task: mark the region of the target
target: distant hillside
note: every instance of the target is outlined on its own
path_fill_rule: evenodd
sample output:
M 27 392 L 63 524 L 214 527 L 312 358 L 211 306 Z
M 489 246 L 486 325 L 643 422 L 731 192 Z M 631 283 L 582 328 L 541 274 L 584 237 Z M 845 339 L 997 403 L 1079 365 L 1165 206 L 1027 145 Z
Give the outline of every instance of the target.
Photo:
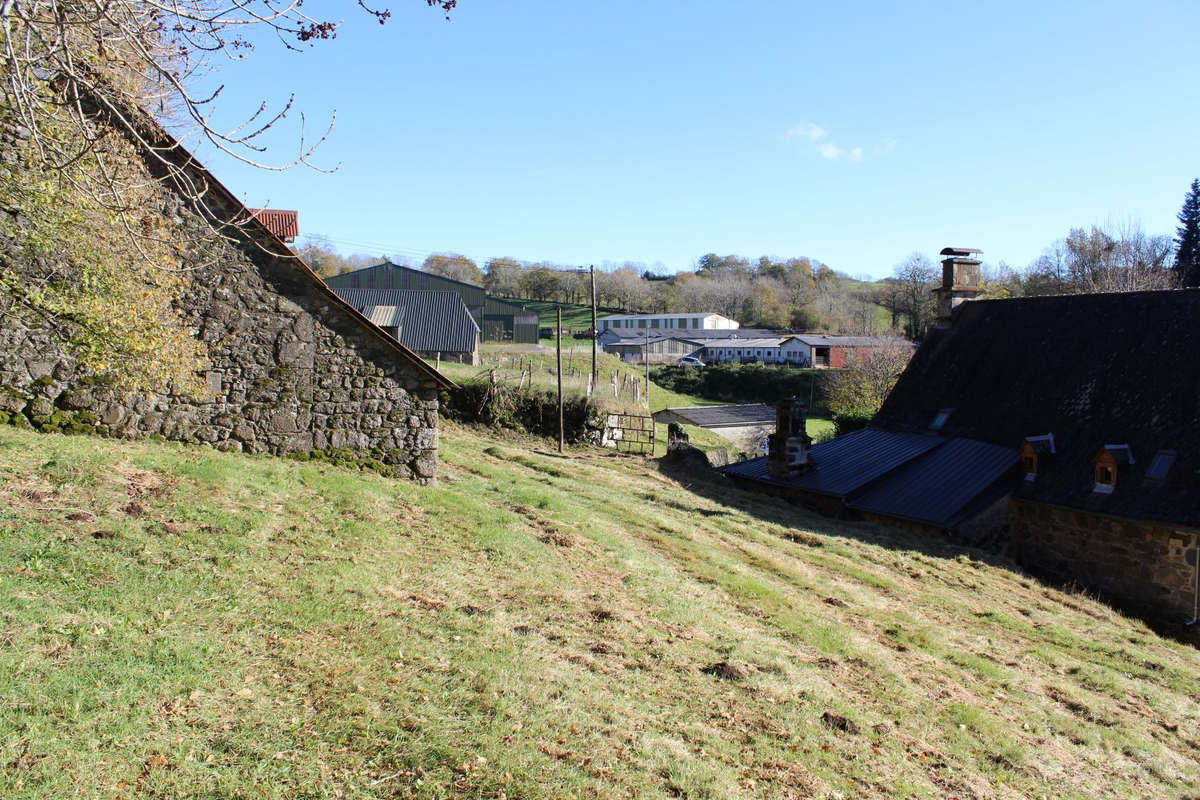
M 473 430 L 448 425 L 442 432 L 442 486 L 429 489 L 322 464 L 223 454 L 200 448 L 36 434 L 0 426 L 0 795 L 8 800 L 57 797 L 438 798 L 861 798 L 1182 798 L 1200 795 L 1200 652 L 1167 640 L 1083 596 L 1047 588 L 973 551 L 865 524 L 834 522 L 764 496 L 739 493 L 711 474 L 585 448 L 557 458 L 538 440 L 490 440 Z

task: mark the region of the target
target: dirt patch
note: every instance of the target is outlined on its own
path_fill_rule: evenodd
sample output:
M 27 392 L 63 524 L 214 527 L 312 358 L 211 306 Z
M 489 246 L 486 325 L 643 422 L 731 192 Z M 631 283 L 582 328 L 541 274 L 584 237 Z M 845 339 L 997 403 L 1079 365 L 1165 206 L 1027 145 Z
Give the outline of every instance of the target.
M 738 662 L 730 661 L 721 661 L 703 668 L 701 672 L 707 674 L 726 680 L 736 681 L 745 679 L 751 674 L 752 669 L 749 665 Z
M 90 534 L 93 539 L 100 540 L 104 540 L 113 539 L 115 535 L 113 531 L 109 530 L 95 530 Z
M 822 714 L 821 719 L 822 723 L 829 729 L 844 732 L 853 735 L 859 734 L 860 730 L 858 725 L 853 721 L 843 716 L 826 711 Z

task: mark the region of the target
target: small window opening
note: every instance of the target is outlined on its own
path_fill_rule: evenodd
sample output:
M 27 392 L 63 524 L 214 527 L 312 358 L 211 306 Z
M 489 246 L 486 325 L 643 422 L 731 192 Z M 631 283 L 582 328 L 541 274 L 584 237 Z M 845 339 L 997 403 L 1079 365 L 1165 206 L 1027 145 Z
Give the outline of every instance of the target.
M 1026 480 L 1033 480 L 1037 474 L 1037 459 L 1036 455 L 1029 454 L 1022 457 L 1021 461 L 1025 474 Z
M 934 431 L 940 431 L 944 426 L 949 417 L 952 413 L 954 409 L 950 408 L 941 409 L 935 416 L 929 427 Z
M 1175 451 L 1164 450 L 1158 452 L 1152 460 L 1147 470 L 1146 475 L 1147 480 L 1156 481 L 1163 481 L 1173 465 L 1176 455 Z
M 1098 492 L 1111 492 L 1115 485 L 1115 472 L 1112 466 L 1100 464 L 1096 466 L 1095 479 L 1096 485 L 1095 490 Z

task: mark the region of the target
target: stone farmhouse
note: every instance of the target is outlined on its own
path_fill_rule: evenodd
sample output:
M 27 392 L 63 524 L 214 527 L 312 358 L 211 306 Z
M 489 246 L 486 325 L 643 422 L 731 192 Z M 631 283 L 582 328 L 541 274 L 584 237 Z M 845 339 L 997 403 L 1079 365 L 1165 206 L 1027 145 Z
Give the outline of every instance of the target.
M 1078 584 L 1135 613 L 1170 626 L 1194 625 L 1200 593 L 1200 404 L 1200 290 L 1186 290 L 966 301 L 978 291 L 978 263 L 969 251 L 951 250 L 943 264 L 939 326 L 929 334 L 869 428 L 811 447 L 803 433 L 803 407 L 782 407 L 769 456 L 723 468 L 728 478 L 838 515 L 871 519 L 925 533 L 1007 544 L 1010 554 L 1032 574 Z
M 164 215 L 199 230 L 215 220 L 224 230 L 197 264 L 188 264 L 190 282 L 177 308 L 186 326 L 205 343 L 211 363 L 206 375 L 208 397 L 182 397 L 165 386 L 150 396 L 120 396 L 76 368 L 61 335 L 0 294 L 0 411 L 12 421 L 43 426 L 50 420 L 71 418 L 73 425 L 121 438 L 157 437 L 242 452 L 313 455 L 369 463 L 388 473 L 429 483 L 437 481 L 438 391 L 454 384 L 333 292 L 263 222 L 268 215 L 252 213 L 168 133 L 147 117 L 139 117 L 146 169 L 162 182 Z M 176 189 L 161 161 L 167 160 L 185 180 L 206 192 L 203 210 Z M 23 266 L 0 245 L 0 257 L 19 270 Z

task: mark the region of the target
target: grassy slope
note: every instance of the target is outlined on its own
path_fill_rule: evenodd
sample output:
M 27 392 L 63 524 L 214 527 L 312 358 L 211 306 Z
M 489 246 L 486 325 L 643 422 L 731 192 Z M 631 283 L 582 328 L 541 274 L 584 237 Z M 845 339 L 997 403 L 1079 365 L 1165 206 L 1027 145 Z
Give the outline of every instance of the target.
M 696 474 L 674 478 L 653 462 L 582 449 L 562 460 L 515 439 L 497 443 L 453 426 L 443 433 L 443 486 L 423 488 L 317 464 L 219 454 L 201 449 L 0 431 L 0 797 L 86 797 L 693 797 L 1195 797 L 1200 790 L 1196 651 L 1165 640 L 1084 597 L 1048 589 L 967 552 L 863 524 L 836 523 Z M 720 661 L 748 665 L 744 679 L 725 679 L 703 671 Z

